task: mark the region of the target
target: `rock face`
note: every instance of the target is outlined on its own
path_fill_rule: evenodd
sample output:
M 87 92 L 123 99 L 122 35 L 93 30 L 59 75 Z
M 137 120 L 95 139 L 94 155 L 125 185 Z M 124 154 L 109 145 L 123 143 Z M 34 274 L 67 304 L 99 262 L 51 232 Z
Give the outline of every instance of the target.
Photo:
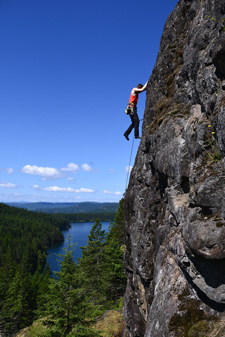
M 209 322 L 216 317 L 224 316 L 225 306 L 225 118 L 225 0 L 180 0 L 166 22 L 155 67 L 148 82 L 142 137 L 125 197 L 125 238 L 126 242 L 125 265 L 127 276 L 127 284 L 124 309 L 125 320 L 129 337 L 162 337 L 187 336 L 191 326 L 201 321 Z

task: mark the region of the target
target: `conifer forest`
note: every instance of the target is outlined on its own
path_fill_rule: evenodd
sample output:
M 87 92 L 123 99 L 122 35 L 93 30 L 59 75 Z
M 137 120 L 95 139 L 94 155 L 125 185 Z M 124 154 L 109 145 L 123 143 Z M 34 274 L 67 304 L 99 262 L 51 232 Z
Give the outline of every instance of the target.
M 32 325 L 33 322 L 41 322 L 40 326 L 30 335 L 34 337 L 61 337 L 65 336 L 74 337 L 102 336 L 98 331 L 92 329 L 93 321 L 107 310 L 115 309 L 121 307 L 121 301 L 124 292 L 123 243 L 123 198 L 107 233 L 102 228 L 101 221 L 97 218 L 91 229 L 86 246 L 82 248 L 82 255 L 76 263 L 73 259 L 73 252 L 76 248 L 71 241 L 70 237 L 65 238 L 68 242 L 60 263 L 60 271 L 52 275 L 50 268 L 46 262 L 47 249 L 55 244 L 62 242 L 64 237 L 61 231 L 70 227 L 69 219 L 61 214 L 53 214 L 39 213 L 0 204 L 0 333 L 5 337 L 15 336 L 20 330 Z

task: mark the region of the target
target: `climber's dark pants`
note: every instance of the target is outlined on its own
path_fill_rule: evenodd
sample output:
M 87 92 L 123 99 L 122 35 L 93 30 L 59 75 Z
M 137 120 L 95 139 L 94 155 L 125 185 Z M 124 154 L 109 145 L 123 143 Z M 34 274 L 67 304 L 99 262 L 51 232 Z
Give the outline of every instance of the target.
M 135 112 L 131 112 L 129 115 L 131 119 L 132 124 L 129 127 L 126 131 L 125 134 L 129 135 L 133 129 L 134 127 L 135 129 L 135 138 L 138 138 L 139 136 L 139 118 L 137 112 L 138 111 L 133 111 Z

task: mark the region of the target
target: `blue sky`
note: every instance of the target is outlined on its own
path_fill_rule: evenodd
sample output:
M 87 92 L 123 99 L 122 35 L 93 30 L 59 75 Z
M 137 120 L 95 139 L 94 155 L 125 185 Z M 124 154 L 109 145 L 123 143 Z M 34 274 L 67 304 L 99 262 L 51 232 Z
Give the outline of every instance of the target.
M 88 201 L 119 201 L 124 194 L 132 144 L 133 133 L 129 142 L 122 136 L 130 123 L 130 119 L 124 112 L 132 88 L 139 83 L 144 83 L 149 79 L 157 57 L 163 27 L 169 14 L 175 7 L 177 0 L 140 1 L 126 0 L 19 0 L 0 0 L 0 63 L 1 67 L 0 86 L 0 102 L 1 124 L 0 141 L 1 145 L 0 156 L 0 202 L 23 201 L 75 202 Z M 139 96 L 138 109 L 139 118 L 143 118 L 146 94 L 145 92 Z M 132 167 L 140 140 L 135 140 L 131 162 Z

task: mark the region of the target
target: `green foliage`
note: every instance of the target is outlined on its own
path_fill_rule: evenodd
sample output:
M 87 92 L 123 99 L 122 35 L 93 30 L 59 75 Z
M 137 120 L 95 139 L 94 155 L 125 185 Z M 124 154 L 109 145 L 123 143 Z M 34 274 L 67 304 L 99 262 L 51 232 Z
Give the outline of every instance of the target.
M 57 272 L 57 279 L 53 278 L 50 281 L 48 293 L 46 295 L 46 300 L 45 309 L 42 313 L 44 317 L 48 317 L 44 321 L 48 328 L 44 336 L 49 336 L 53 337 L 58 336 L 94 336 L 94 334 L 89 334 L 89 328 L 85 326 L 84 317 L 85 319 L 86 305 L 84 298 L 84 291 L 81 287 L 81 280 L 78 271 L 78 266 L 73 260 L 74 247 L 71 243 L 70 237 L 68 240 L 68 247 L 65 252 L 63 259 L 60 263 L 61 267 L 59 272 Z
M 207 335 L 211 330 L 212 322 L 205 320 L 201 320 L 203 321 L 200 321 L 191 327 L 191 328 L 188 333 L 188 337 L 206 337 Z
M 69 223 L 62 218 L 33 212 L 8 206 L 0 203 L 0 328 L 6 336 L 15 332 L 31 323 L 35 317 L 35 311 L 42 302 L 41 293 L 46 291 L 46 287 L 49 281 L 49 271 L 42 273 L 44 267 L 46 263 L 46 249 L 53 244 L 63 241 L 63 236 L 60 229 L 69 227 Z
M 0 267 L 4 264 L 6 253 L 10 253 L 12 258 L 17 264 L 22 262 L 24 255 L 27 259 L 32 273 L 36 271 L 38 264 L 38 259 L 39 257 L 39 264 L 41 261 L 43 269 L 45 262 L 45 258 L 43 254 L 47 248 L 64 240 L 63 234 L 61 232 L 62 229 L 69 228 L 69 222 L 63 218 L 52 215 L 37 213 L 1 204 L 0 205 Z M 40 260 L 41 256 L 43 260 Z
M 79 260 L 78 266 L 81 277 L 83 281 L 83 286 L 85 287 L 86 299 L 90 304 L 90 310 L 92 311 L 92 315 L 94 316 L 100 313 L 102 309 L 108 309 L 114 307 L 120 297 L 123 296 L 124 280 L 123 253 L 123 249 L 120 248 L 123 244 L 124 214 L 124 201 L 123 198 L 120 202 L 118 211 L 116 215 L 115 220 L 110 226 L 108 234 L 101 230 L 101 222 L 97 219 L 90 232 L 89 239 L 86 247 L 82 247 L 82 256 Z
M 114 304 L 121 297 L 123 296 L 125 277 L 123 262 L 124 250 L 124 199 L 120 199 L 119 208 L 115 218 L 115 222 L 111 224 L 106 240 L 105 245 L 105 256 L 106 256 L 105 260 L 106 280 L 107 285 L 106 290 L 108 301 L 113 300 Z
M 72 331 L 71 333 L 66 336 L 69 337 L 100 337 L 101 335 L 100 333 L 88 327 L 80 325 L 77 325 Z
M 72 239 L 68 238 L 68 247 L 63 254 L 63 258 L 60 262 L 61 267 L 55 278 L 49 278 L 50 270 L 46 263 L 46 248 L 63 239 L 60 230 L 69 226 L 68 222 L 61 216 L 50 216 L 49 214 L 37 213 L 0 204 L 0 329 L 4 330 L 5 336 L 11 336 L 20 329 L 32 324 L 33 320 L 38 319 L 37 323 L 28 328 L 27 336 L 38 337 L 96 337 L 102 335 L 89 327 L 93 324 L 92 318 L 102 314 L 106 310 L 114 309 L 122 306 L 123 287 L 124 283 L 123 254 L 123 230 L 124 226 L 123 203 L 122 198 L 114 222 L 111 223 L 108 234 L 102 228 L 101 222 L 97 218 L 91 229 L 86 247 L 82 247 L 82 256 L 76 264 L 73 260 L 73 251 L 75 247 L 70 243 Z
M 123 245 L 124 241 L 124 199 L 121 199 L 119 203 L 119 207 L 115 217 L 115 221 L 112 223 L 111 224 L 109 231 L 108 238 L 111 237 L 115 237 L 113 238 L 117 240 L 119 246 Z
M 80 275 L 83 281 L 83 286 L 86 290 L 86 297 L 91 305 L 91 306 L 95 306 L 100 305 L 105 301 L 105 298 L 99 295 L 103 293 L 102 290 L 104 287 L 104 279 L 103 275 L 104 271 L 104 261 L 105 257 L 103 252 L 106 235 L 104 230 L 102 230 L 102 226 L 98 218 L 90 230 L 86 247 L 81 247 L 82 251 L 82 256 L 79 260 L 79 269 Z
M 220 152 L 218 153 L 216 153 L 211 157 L 213 161 L 213 163 L 220 161 L 222 158 L 222 156 Z
M 105 291 L 107 300 L 115 302 L 121 296 L 123 296 L 124 274 L 123 259 L 123 251 L 121 250 L 117 240 L 115 238 L 108 236 L 104 248 L 105 259 L 104 266 L 104 271 Z

